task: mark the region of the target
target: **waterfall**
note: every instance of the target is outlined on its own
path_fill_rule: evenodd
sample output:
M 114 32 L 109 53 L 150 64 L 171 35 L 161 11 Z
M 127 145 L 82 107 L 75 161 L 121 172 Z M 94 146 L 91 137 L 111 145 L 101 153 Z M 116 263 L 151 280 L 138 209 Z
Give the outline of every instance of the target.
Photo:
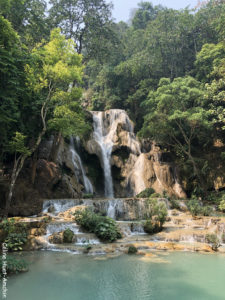
M 102 159 L 104 174 L 104 178 L 105 196 L 108 198 L 114 198 L 113 185 L 111 170 L 111 166 L 110 162 L 113 144 L 112 139 L 111 141 L 109 137 L 110 131 L 108 134 L 104 135 L 103 114 L 103 112 L 95 112 L 94 114 L 93 112 L 94 130 L 94 138 L 100 147 L 101 151 Z
M 70 149 L 72 156 L 72 161 L 74 168 L 75 172 L 75 176 L 76 176 L 78 180 L 78 175 L 81 171 L 82 180 L 84 185 L 85 191 L 86 193 L 90 193 L 93 194 L 93 187 L 90 181 L 86 175 L 85 172 L 81 159 L 77 152 L 76 153 L 74 142 L 74 140 L 71 136 L 70 143 Z
M 96 111 L 92 112 L 93 117 L 93 121 L 94 131 L 93 137 L 99 146 L 100 150 L 101 160 L 104 173 L 105 193 L 106 198 L 113 198 L 114 194 L 113 189 L 113 183 L 111 171 L 111 156 L 114 145 L 118 144 L 118 132 L 119 124 L 126 133 L 126 141 L 128 146 L 130 150 L 135 156 L 141 154 L 140 145 L 135 137 L 133 125 L 128 116 L 124 110 L 116 109 L 112 109 L 104 112 Z

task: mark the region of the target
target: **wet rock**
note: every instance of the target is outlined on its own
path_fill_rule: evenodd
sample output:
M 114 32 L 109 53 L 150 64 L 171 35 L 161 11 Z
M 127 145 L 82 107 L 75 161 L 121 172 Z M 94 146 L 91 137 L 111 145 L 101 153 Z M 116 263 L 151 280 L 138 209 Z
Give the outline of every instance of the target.
M 63 244 L 63 234 L 62 232 L 60 233 L 56 233 L 52 234 L 49 238 L 49 242 L 52 244 Z

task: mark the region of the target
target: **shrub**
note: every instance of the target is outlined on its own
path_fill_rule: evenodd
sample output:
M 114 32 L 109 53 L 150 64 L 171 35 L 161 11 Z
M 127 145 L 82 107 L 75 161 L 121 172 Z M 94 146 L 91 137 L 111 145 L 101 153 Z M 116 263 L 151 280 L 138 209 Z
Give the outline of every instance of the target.
M 212 208 L 209 206 L 205 206 L 201 208 L 201 214 L 204 216 L 210 216 L 212 213 Z
M 225 212 L 225 200 L 222 200 L 219 205 L 219 210 L 222 210 L 220 211 Z
M 160 229 L 161 231 L 164 223 L 165 223 L 167 216 L 168 212 L 165 203 L 161 202 L 158 202 L 157 199 L 149 199 L 148 201 L 149 209 L 150 213 L 149 218 L 145 223 L 144 225 L 144 229 L 147 233 L 152 234 L 160 231 Z
M 8 250 L 11 251 L 20 251 L 22 250 L 22 246 L 27 242 L 27 228 L 26 224 L 15 224 L 15 220 L 13 219 L 3 219 L 1 223 L 0 224 L 0 228 L 3 229 L 5 236 L 6 236 L 4 242 L 7 243 Z
M 150 217 L 153 218 L 154 218 L 154 220 L 159 222 L 161 228 L 164 223 L 165 223 L 168 213 L 167 208 L 164 202 L 158 202 L 157 199 L 149 199 L 148 202 L 150 213 Z
M 73 231 L 68 228 L 69 229 L 66 229 L 63 233 L 63 242 L 66 243 L 72 243 L 73 241 L 74 235 Z
M 135 197 L 140 198 L 148 198 L 153 194 L 155 193 L 155 190 L 152 188 L 147 188 L 144 190 Z
M 83 228 L 89 232 L 94 233 L 94 231 L 98 223 L 99 217 L 98 215 L 93 213 L 90 209 L 86 209 L 82 210 L 77 210 L 74 215 L 77 223 L 79 225 Z
M 9 233 L 7 237 L 4 242 L 6 243 L 9 251 L 20 251 L 22 250 L 22 246 L 27 242 L 27 234 L 25 233 Z
M 193 199 L 188 202 L 187 206 L 189 210 L 193 217 L 194 216 L 210 216 L 212 213 L 212 208 L 209 206 L 205 206 L 203 207 L 200 205 L 198 200 Z
M 155 193 L 151 194 L 150 198 L 160 198 L 162 196 L 158 193 Z
M 83 194 L 82 198 L 83 196 L 83 199 L 93 199 L 94 195 L 95 194 L 89 193 L 87 194 Z
M 24 260 L 15 258 L 14 256 L 8 255 L 7 256 L 6 260 L 7 264 L 6 266 L 7 270 L 7 274 L 15 274 L 29 270 L 28 269 L 28 264 Z M 0 257 L 0 267 L 1 271 L 2 269 L 3 262 L 2 257 Z M 2 275 L 0 271 L 0 276 Z
M 122 237 L 116 225 L 114 220 L 108 217 L 101 217 L 100 221 L 97 225 L 95 229 L 95 234 L 102 240 L 112 242 Z
M 159 224 L 156 223 L 151 220 L 147 220 L 144 225 L 144 231 L 149 234 L 153 234 L 158 232 L 160 231 Z
M 174 209 L 175 209 L 179 210 L 180 208 L 179 202 L 177 200 L 171 199 L 170 200 L 171 208 Z
M 208 234 L 207 233 L 206 238 L 207 243 L 211 244 L 211 247 L 213 251 L 218 251 L 218 248 L 221 246 L 220 241 L 217 235 L 215 234 Z
M 192 216 L 193 216 L 201 215 L 202 208 L 199 203 L 199 201 L 195 199 L 192 199 L 191 201 L 190 199 L 187 205 L 188 208 Z
M 129 247 L 128 250 L 128 254 L 136 254 L 138 251 L 138 249 L 134 246 L 133 245 Z
M 112 242 L 122 237 L 120 232 L 116 225 L 116 222 L 112 219 L 108 217 L 98 215 L 93 212 L 89 209 L 84 209 L 86 210 L 79 210 L 75 212 L 74 216 L 77 223 L 79 225 L 83 228 L 89 232 L 95 233 L 97 237 L 104 241 L 107 241 Z

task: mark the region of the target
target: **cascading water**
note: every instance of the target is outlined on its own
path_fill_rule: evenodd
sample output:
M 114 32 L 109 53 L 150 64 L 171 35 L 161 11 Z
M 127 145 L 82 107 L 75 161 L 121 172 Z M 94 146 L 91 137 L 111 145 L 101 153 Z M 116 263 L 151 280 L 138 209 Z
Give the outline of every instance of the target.
M 113 183 L 111 171 L 111 156 L 113 148 L 117 134 L 118 125 L 120 124 L 123 126 L 123 130 L 127 132 L 127 142 L 132 153 L 138 156 L 141 152 L 139 143 L 136 140 L 133 128 L 133 125 L 128 116 L 124 110 L 117 109 L 113 109 L 105 112 L 92 112 L 94 125 L 94 132 L 93 137 L 99 146 L 101 151 L 101 159 L 104 171 L 105 195 L 108 198 L 113 198 L 114 194 L 113 189 Z
M 112 198 L 114 197 L 113 186 L 110 161 L 112 151 L 113 143 L 111 139 L 109 137 L 109 133 L 105 135 L 104 134 L 103 116 L 103 112 L 94 112 L 93 114 L 94 128 L 94 138 L 99 145 L 101 150 L 103 167 L 104 173 L 105 193 L 106 198 Z
M 74 140 L 71 136 L 70 141 L 70 149 L 72 156 L 72 162 L 74 166 L 75 174 L 75 175 L 78 179 L 78 175 L 81 171 L 82 180 L 84 185 L 85 191 L 87 193 L 93 193 L 93 187 L 90 181 L 86 175 L 85 172 L 81 159 L 77 152 L 76 153 L 74 142 Z

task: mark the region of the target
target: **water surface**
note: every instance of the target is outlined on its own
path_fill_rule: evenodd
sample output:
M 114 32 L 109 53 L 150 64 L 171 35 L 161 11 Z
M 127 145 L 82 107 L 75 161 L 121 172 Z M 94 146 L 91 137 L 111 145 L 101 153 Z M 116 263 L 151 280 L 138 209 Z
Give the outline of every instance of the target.
M 26 254 L 26 258 L 30 263 L 29 272 L 8 278 L 8 300 L 97 300 L 175 300 L 225 300 L 225 255 L 211 255 L 192 253 L 163 253 L 155 258 L 154 257 L 144 258 L 140 256 L 132 256 L 124 255 L 116 258 L 106 259 L 103 257 L 93 257 L 82 255 L 74 255 L 69 253 L 51 252 L 40 251 Z

